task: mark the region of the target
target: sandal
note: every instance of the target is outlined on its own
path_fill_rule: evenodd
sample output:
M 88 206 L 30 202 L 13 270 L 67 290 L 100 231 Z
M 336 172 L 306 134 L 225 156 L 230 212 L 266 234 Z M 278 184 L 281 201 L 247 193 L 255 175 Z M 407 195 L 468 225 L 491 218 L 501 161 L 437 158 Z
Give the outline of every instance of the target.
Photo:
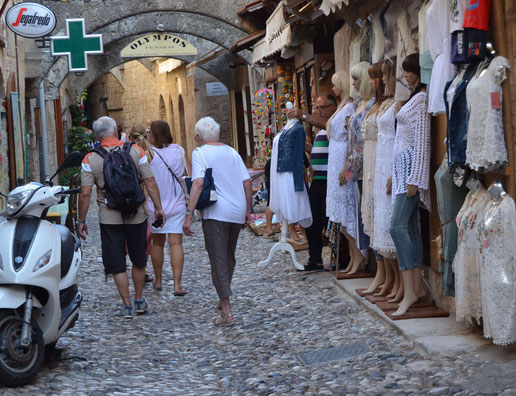
M 162 287 L 156 287 L 156 286 L 154 283 L 152 284 L 154 291 L 159 292 L 161 292 L 162 291 Z
M 187 293 L 187 291 L 182 291 L 178 292 L 174 292 L 174 296 L 185 296 Z
M 234 323 L 234 318 L 232 314 L 230 314 L 226 316 L 222 313 L 221 312 L 221 316 L 217 317 L 214 322 L 214 325 L 223 327 L 226 326 L 232 326 Z
M 145 283 L 149 283 L 154 281 L 154 278 L 151 276 L 147 274 L 145 274 Z

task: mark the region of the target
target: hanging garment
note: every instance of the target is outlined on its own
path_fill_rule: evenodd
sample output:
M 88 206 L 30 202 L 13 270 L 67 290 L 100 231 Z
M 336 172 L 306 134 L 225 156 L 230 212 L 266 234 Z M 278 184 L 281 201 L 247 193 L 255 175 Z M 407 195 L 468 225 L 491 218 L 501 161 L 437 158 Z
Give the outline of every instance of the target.
M 493 339 L 493 343 L 499 345 L 505 345 L 516 342 L 516 245 L 513 240 L 516 233 L 516 210 L 514 202 L 510 196 L 506 195 L 500 202 L 493 199 L 486 213 L 479 226 L 480 260 L 479 270 L 482 301 L 484 337 Z
M 456 222 L 456 218 L 465 200 L 468 191 L 465 185 L 459 188 L 454 184 L 452 175 L 445 159 L 435 174 L 434 178 L 436 185 L 437 203 L 440 221 L 440 231 L 442 251 L 439 267 L 439 271 L 441 275 L 441 289 L 446 296 L 454 296 L 455 281 L 452 267 L 454 258 L 457 250 L 458 230 Z
M 451 61 L 454 63 L 462 63 L 466 62 L 464 42 L 463 23 L 467 0 L 450 0 L 450 23 L 451 45 Z
M 392 201 L 391 196 L 386 193 L 387 180 L 392 175 L 392 159 L 395 136 L 395 118 L 394 113 L 396 105 L 393 98 L 386 100 L 390 105 L 384 113 L 380 111 L 377 118 L 378 130 L 374 185 L 374 223 L 372 247 L 383 255 L 388 255 L 396 252 L 395 246 L 390 233 L 390 222 L 392 211 Z
M 279 141 L 281 136 L 285 131 L 283 130 L 273 139 L 273 146 L 271 162 L 271 175 L 270 208 L 276 215 L 279 222 L 286 218 L 289 224 L 294 223 L 298 223 L 305 228 L 309 227 L 312 223 L 312 218 L 307 189 L 305 188 L 301 191 L 296 191 L 294 184 L 294 177 L 293 172 L 277 172 L 278 164 Z
M 447 145 L 448 159 L 450 165 L 465 165 L 466 161 L 467 134 L 468 128 L 468 114 L 466 96 L 466 88 L 477 70 L 478 63 L 473 63 L 465 67 L 463 67 L 454 79 L 446 85 L 444 98 L 446 107 L 448 123 L 447 124 L 447 136 L 446 143 Z
M 508 159 L 504 132 L 502 108 L 502 83 L 506 78 L 506 71 L 509 66 L 509 62 L 506 58 L 499 56 L 492 60 L 487 69 L 479 67 L 474 77 L 467 86 L 466 93 L 469 118 L 468 123 L 466 158 L 466 162 L 473 170 L 493 170 L 506 166 Z
M 457 321 L 466 321 L 473 325 L 473 318 L 479 323 L 482 316 L 482 306 L 479 275 L 477 262 L 480 261 L 479 246 L 479 236 L 478 227 L 483 218 L 487 207 L 491 201 L 491 196 L 481 184 L 476 192 L 469 192 L 464 203 L 457 216 L 456 221 L 458 229 L 458 245 L 455 257 L 453 263 L 453 269 L 455 276 L 455 298 L 456 312 L 455 316 Z
M 374 228 L 374 186 L 377 144 L 378 136 L 378 128 L 377 119 L 379 112 L 383 113 L 389 106 L 391 100 L 383 102 L 377 112 L 367 116 L 364 120 L 362 126 L 362 131 L 364 139 L 363 168 L 363 188 L 361 206 L 362 221 L 364 226 L 364 231 L 372 240 Z
M 428 9 L 430 5 L 433 0 L 429 0 L 424 3 L 418 14 L 419 30 L 419 51 L 420 57 L 419 61 L 420 65 L 420 79 L 421 83 L 428 85 L 430 81 L 433 65 L 433 60 L 429 48 L 428 31 L 427 27 L 426 14 Z
M 393 204 L 397 194 L 403 194 L 407 192 L 407 184 L 418 186 L 420 201 L 427 210 L 431 211 L 429 183 L 430 171 L 430 117 L 427 110 L 428 105 L 426 92 L 420 92 L 415 95 L 402 107 L 396 116 L 397 124 L 395 141 L 393 151 L 392 182 L 392 200 Z
M 347 146 L 348 132 L 346 128 L 346 120 L 354 114 L 355 110 L 355 104 L 351 102 L 343 107 L 335 117 L 331 121 L 331 134 L 329 142 L 328 172 L 327 179 L 326 214 L 332 222 L 346 224 L 352 224 L 354 221 L 354 217 L 348 217 L 347 214 L 352 213 L 354 206 L 354 187 L 349 182 L 339 187 L 339 176 L 344 164 Z
M 384 52 L 385 36 L 384 29 L 385 21 L 384 16 L 387 6 L 385 6 L 375 13 L 372 18 L 371 58 L 371 63 L 376 63 L 381 61 L 384 57 Z
M 404 75 L 404 71 L 402 67 L 403 60 L 410 54 L 418 52 L 418 14 L 423 2 L 422 0 L 415 0 L 413 1 L 407 2 L 403 10 L 398 17 L 397 22 L 398 28 L 397 57 L 396 80 L 397 78 L 395 97 L 396 101 L 406 101 L 410 96 L 410 89 Z
M 453 78 L 455 71 L 455 67 L 450 61 L 451 46 L 449 30 L 450 20 L 450 5 L 448 1 L 436 0 L 429 5 L 426 16 L 428 33 L 429 49 L 431 55 L 434 62 L 431 78 L 428 87 L 428 112 L 435 115 L 446 112 L 443 96 L 444 88 L 447 82 Z

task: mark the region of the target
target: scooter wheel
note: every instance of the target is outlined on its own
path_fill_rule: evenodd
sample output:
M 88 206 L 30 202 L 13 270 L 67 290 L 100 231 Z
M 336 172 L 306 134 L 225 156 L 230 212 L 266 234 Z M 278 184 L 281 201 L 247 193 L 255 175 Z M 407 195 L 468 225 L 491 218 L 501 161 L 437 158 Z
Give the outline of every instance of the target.
M 33 324 L 32 339 L 32 343 L 27 347 L 22 347 L 19 342 L 21 336 L 23 323 L 21 318 L 17 316 L 11 311 L 0 311 L 0 383 L 6 386 L 11 387 L 23 386 L 31 382 L 36 375 L 43 362 L 45 354 L 45 347 L 42 333 L 38 326 Z

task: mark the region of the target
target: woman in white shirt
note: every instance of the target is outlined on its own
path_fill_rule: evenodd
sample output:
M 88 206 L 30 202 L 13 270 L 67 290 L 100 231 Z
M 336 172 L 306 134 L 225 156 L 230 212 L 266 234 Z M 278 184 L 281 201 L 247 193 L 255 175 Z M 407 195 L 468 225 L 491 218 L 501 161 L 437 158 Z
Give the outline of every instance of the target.
M 244 228 L 250 223 L 251 213 L 252 189 L 251 180 L 248 172 L 239 154 L 232 148 L 219 141 L 220 125 L 210 117 L 205 117 L 198 121 L 194 128 L 195 138 L 199 145 L 192 153 L 192 185 L 183 228 L 185 235 L 190 236 L 194 234 L 191 229 L 193 212 L 196 207 L 203 188 L 205 170 L 211 167 L 217 195 L 217 199 L 215 203 L 205 208 L 202 212 L 202 225 L 206 248 L 210 260 L 212 279 L 219 298 L 217 308 L 222 314 L 215 321 L 215 325 L 224 326 L 232 325 L 234 321 L 230 303 L 231 289 L 231 281 L 236 263 L 235 254 L 236 246 L 240 230 Z

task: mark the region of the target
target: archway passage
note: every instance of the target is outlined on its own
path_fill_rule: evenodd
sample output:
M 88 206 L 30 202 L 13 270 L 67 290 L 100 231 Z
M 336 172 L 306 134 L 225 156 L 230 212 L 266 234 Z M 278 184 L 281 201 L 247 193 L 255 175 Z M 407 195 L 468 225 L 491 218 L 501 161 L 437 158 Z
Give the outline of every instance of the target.
M 169 123 L 172 135 L 174 142 L 178 142 L 177 132 L 176 127 L 176 120 L 175 109 L 174 104 L 172 99 L 172 95 L 169 95 Z
M 165 103 L 162 95 L 160 95 L 159 102 L 159 116 L 160 120 L 166 121 L 167 119 Z
M 181 139 L 181 143 L 186 151 L 188 151 L 188 146 L 186 130 L 185 113 L 184 103 L 182 95 L 180 95 L 179 98 L 179 127 Z

